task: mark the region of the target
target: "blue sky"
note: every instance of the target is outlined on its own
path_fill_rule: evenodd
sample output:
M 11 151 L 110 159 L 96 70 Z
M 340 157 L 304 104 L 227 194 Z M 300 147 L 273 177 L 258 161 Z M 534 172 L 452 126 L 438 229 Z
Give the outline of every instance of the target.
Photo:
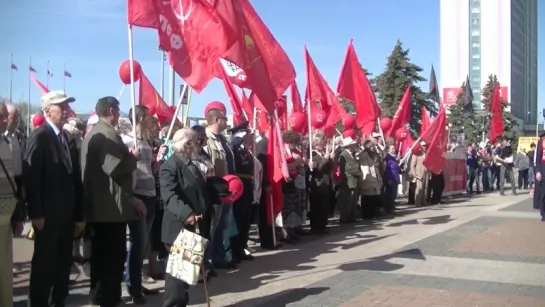
M 118 76 L 118 65 L 128 58 L 128 47 L 125 1 L 89 0 L 2 0 L 0 6 L 4 17 L 0 21 L 4 41 L 0 46 L 0 90 L 0 96 L 7 97 L 9 93 L 10 54 L 14 54 L 14 62 L 20 70 L 13 73 L 13 98 L 27 100 L 28 94 L 28 61 L 32 55 L 32 66 L 38 71 L 37 77 L 45 83 L 47 60 L 54 75 L 49 81 L 50 90 L 62 89 L 64 62 L 74 78 L 66 80 L 66 91 L 78 99 L 73 106 L 77 112 L 91 112 L 98 98 L 108 95 L 117 96 L 122 86 Z M 273 1 L 253 0 L 252 3 L 290 57 L 298 74 L 297 80 L 302 93 L 305 86 L 304 75 L 303 44 L 307 45 L 312 57 L 332 88 L 336 86 L 348 41 L 353 38 L 360 61 L 374 74 L 378 74 L 384 69 L 386 61 L 397 39 L 401 40 L 406 48 L 410 48 L 410 55 L 413 61 L 424 68 L 423 76 L 428 78 L 432 63 L 440 76 L 439 57 L 439 0 L 410 1 L 398 0 L 367 1 L 345 0 L 334 2 L 323 0 L 306 1 L 280 0 Z M 134 29 L 134 56 L 156 88 L 160 87 L 160 54 L 157 50 L 157 39 L 154 31 L 143 29 Z M 205 106 L 211 100 L 227 101 L 222 83 L 215 79 L 201 94 L 193 95 L 190 114 L 201 117 Z M 539 33 L 545 33 L 545 6 L 540 8 Z M 38 106 L 40 93 L 33 84 L 31 90 L 31 102 Z M 130 94 L 126 90 L 121 100 L 123 109 L 128 110 L 130 103 Z M 543 59 L 545 52 L 545 39 L 539 42 L 539 58 Z M 539 94 L 540 105 L 545 105 L 545 87 L 541 85 Z M 539 73 L 542 81 L 545 75 L 544 61 L 540 61 Z

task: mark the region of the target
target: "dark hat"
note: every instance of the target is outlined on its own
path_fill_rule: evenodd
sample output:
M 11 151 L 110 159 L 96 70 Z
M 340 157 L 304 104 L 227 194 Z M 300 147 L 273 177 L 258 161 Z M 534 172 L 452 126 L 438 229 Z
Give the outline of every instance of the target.
M 221 177 L 211 176 L 213 177 L 207 177 L 206 180 L 207 189 L 211 199 L 212 204 L 221 204 L 221 197 L 224 197 L 230 194 L 229 189 L 228 182 Z
M 237 133 L 241 132 L 245 132 L 246 134 L 250 132 L 249 125 L 249 121 L 245 121 L 240 124 L 228 130 L 228 132 L 232 134 L 234 137 Z M 242 137 L 244 135 L 238 135 L 238 137 Z

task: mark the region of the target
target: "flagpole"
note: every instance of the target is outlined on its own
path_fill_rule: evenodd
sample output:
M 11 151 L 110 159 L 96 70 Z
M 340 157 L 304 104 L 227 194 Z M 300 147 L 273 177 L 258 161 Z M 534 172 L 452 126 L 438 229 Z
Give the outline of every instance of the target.
M 32 65 L 32 57 L 30 57 L 29 60 L 29 65 L 28 69 L 29 69 L 28 88 L 28 92 L 27 111 L 27 138 L 30 134 L 31 118 L 30 112 L 31 114 L 31 79 L 30 77 Z
M 10 105 L 12 102 L 12 94 L 13 76 L 13 54 L 11 54 L 11 59 L 10 72 L 9 89 L 9 99 Z
M 175 104 L 176 99 L 175 98 L 176 94 L 175 81 L 175 72 L 171 64 L 170 69 L 170 73 L 169 77 L 170 77 L 169 81 L 170 91 L 169 100 L 169 104 L 172 106 L 176 105 Z
M 134 67 L 133 44 L 133 39 L 132 26 L 128 24 L 128 39 L 129 55 L 130 79 L 131 83 L 130 86 L 131 90 L 130 92 L 131 106 L 132 114 L 130 115 L 132 118 L 132 134 L 135 139 L 137 137 L 136 132 L 136 109 L 135 111 L 136 103 L 135 80 L 134 71 Z M 136 146 L 136 141 L 134 145 Z
M 66 61 L 64 64 L 63 80 L 63 91 L 66 95 Z
M 46 79 L 46 87 L 49 88 L 49 73 L 50 75 L 49 66 L 49 60 L 47 60 L 47 64 Z
M 160 86 L 161 93 L 161 97 L 164 99 L 165 78 L 164 76 L 165 72 L 165 53 L 159 46 L 159 49 L 161 53 L 161 88 Z

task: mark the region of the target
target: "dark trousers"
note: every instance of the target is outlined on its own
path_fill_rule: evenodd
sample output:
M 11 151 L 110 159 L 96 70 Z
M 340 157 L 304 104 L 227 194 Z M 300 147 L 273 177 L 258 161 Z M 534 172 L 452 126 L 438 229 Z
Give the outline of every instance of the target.
M 393 212 L 395 209 L 395 202 L 397 195 L 398 184 L 386 184 L 383 186 L 384 190 L 383 195 L 384 207 L 387 212 Z
M 130 235 L 130 244 L 126 260 L 125 281 L 131 296 L 136 297 L 142 296 L 142 277 L 143 261 L 147 253 L 151 230 L 155 215 L 157 201 L 156 197 L 150 197 L 134 195 L 143 201 L 147 209 L 147 213 L 145 217 L 141 217 L 137 220 L 128 223 Z
M 518 189 L 522 189 L 524 186 L 524 189 L 528 189 L 528 178 L 529 170 L 527 169 L 523 170 L 519 170 L 518 173 Z
M 482 170 L 482 177 L 483 191 L 487 191 L 491 190 L 490 180 L 491 172 L 489 167 L 483 167 Z
M 260 245 L 265 248 L 274 248 L 273 235 L 273 230 L 272 225 L 267 223 L 267 212 L 271 210 L 267 205 L 266 197 L 267 197 L 263 191 L 258 210 L 258 226 L 260 242 Z M 275 217 L 272 217 L 272 223 L 274 224 Z
M 91 279 L 90 283 L 91 293 L 91 298 L 100 302 L 100 307 L 115 307 L 120 303 L 122 292 L 121 285 L 123 278 L 124 265 L 126 256 L 126 223 L 92 223 L 87 226 L 91 228 L 93 233 L 91 241 Z
M 331 198 L 330 193 L 326 192 L 321 192 L 311 191 L 309 196 L 310 208 L 309 216 L 311 232 L 323 232 L 327 227 L 328 219 L 330 211 L 330 204 Z
M 64 302 L 69 292 L 69 279 L 72 262 L 72 250 L 74 230 L 75 226 L 73 222 L 62 222 L 51 220 L 46 220 L 42 230 L 35 230 L 34 249 L 31 265 L 29 292 L 29 307 L 39 307 L 50 306 L 50 293 L 53 305 L 64 306 Z
M 370 219 L 376 217 L 379 212 L 379 208 L 381 208 L 381 199 L 380 195 L 361 195 L 361 205 L 362 219 Z
M 445 185 L 444 177 L 443 173 L 439 173 L 441 174 L 432 174 L 429 183 L 428 194 L 429 192 L 429 199 L 432 204 L 436 204 L 440 202 L 441 202 L 441 200 Z
M 188 293 L 189 285 L 185 282 L 181 280 L 172 277 L 169 273 L 165 274 L 164 288 L 163 303 L 163 307 L 186 307 L 189 302 L 189 297 Z M 172 245 L 166 245 L 168 251 Z
M 415 204 L 415 200 L 416 194 L 415 196 L 416 186 L 416 182 L 411 182 L 409 183 L 408 200 L 408 204 L 413 205 Z
M 247 242 L 248 242 L 251 225 L 253 196 L 253 182 L 250 180 L 243 180 L 244 188 L 243 194 L 233 205 L 233 214 L 237 227 L 238 233 L 232 240 L 232 245 L 233 257 L 241 259 L 245 254 L 244 249 L 247 248 Z
M 501 174 L 501 166 L 495 165 L 492 168 L 493 175 L 492 188 L 494 187 L 494 183 L 495 181 L 496 189 L 499 190 L 500 190 Z

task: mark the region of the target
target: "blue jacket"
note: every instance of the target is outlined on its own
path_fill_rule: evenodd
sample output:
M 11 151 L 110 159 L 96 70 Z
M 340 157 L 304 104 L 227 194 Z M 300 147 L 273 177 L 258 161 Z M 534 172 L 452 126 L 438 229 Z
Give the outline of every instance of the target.
M 399 165 L 396 160 L 396 157 L 395 157 L 390 154 L 386 154 L 385 157 L 385 170 L 383 178 L 384 183 L 386 184 L 390 183 L 396 185 L 400 183 L 400 178 L 399 178 L 401 171 Z

